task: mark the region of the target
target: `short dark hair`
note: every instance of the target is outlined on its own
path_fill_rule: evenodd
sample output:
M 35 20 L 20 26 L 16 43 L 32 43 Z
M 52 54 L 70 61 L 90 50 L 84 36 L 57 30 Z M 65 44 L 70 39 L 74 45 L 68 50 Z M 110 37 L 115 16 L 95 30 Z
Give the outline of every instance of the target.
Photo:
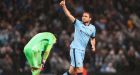
M 84 13 L 88 13 L 90 18 L 92 18 L 92 16 L 91 12 L 87 11 L 82 12 Z

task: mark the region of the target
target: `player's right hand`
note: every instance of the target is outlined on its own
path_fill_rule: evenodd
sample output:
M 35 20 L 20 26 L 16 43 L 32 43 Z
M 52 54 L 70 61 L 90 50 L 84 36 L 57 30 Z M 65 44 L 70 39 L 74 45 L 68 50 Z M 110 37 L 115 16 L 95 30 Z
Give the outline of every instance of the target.
M 95 46 L 93 46 L 92 49 L 93 52 L 97 51 L 96 50 Z
M 44 64 L 42 64 L 40 70 L 43 71 L 45 69 Z
M 41 68 L 39 68 L 43 71 L 45 67 L 45 61 L 47 61 L 43 59 L 42 61 Z
M 62 0 L 60 3 L 61 8 L 62 7 L 65 6 L 65 0 Z

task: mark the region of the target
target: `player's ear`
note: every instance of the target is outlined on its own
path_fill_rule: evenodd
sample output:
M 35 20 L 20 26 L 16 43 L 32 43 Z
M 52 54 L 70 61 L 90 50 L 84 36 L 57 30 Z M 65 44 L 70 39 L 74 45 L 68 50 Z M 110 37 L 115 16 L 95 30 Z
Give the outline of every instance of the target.
M 90 16 L 89 20 L 91 21 L 92 19 Z

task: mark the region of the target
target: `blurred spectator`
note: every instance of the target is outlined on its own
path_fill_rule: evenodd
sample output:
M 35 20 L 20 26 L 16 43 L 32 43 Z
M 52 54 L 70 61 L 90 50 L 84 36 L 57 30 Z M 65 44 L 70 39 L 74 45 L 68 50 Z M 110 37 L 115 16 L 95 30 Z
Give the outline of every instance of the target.
M 51 69 L 53 69 L 52 72 L 52 73 L 57 74 L 58 74 L 64 70 L 67 70 L 69 67 L 69 63 L 66 59 L 62 58 L 61 58 L 54 52 L 52 55 L 51 59 L 50 60 Z
M 45 31 L 49 31 L 55 33 L 58 39 L 56 45 L 54 46 L 52 55 L 48 61 L 49 64 L 47 64 L 49 71 L 49 73 L 54 72 L 52 73 L 61 74 L 65 70 L 67 70 L 69 65 L 68 57 L 69 53 L 69 46 L 73 38 L 73 25 L 66 19 L 64 14 L 62 10 L 59 6 L 59 0 L 5 0 L 1 0 L 0 3 L 0 74 L 6 73 L 7 70 L 18 73 L 19 72 L 26 72 L 30 71 L 27 64 L 23 51 L 24 46 L 32 36 L 39 32 Z M 115 73 L 120 71 L 125 68 L 126 70 L 128 66 L 130 70 L 134 70 L 138 67 L 136 61 L 140 61 L 140 45 L 139 47 L 140 41 L 140 17 L 139 13 L 140 5 L 139 7 L 140 1 L 136 0 L 67 0 L 68 7 L 78 19 L 83 11 L 90 11 L 94 20 L 92 22 L 95 26 L 97 30 L 97 37 L 96 35 L 97 42 L 96 47 L 97 51 L 94 58 L 89 52 L 85 60 L 86 61 L 85 66 L 85 70 L 87 73 L 93 74 L 93 71 L 102 72 L 108 72 Z M 95 62 L 95 66 L 93 65 Z M 16 74 L 19 75 L 21 74 Z

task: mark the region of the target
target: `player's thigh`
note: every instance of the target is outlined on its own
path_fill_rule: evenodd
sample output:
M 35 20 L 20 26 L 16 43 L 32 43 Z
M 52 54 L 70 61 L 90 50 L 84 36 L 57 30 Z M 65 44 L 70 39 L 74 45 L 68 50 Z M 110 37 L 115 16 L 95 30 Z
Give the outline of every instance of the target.
M 83 67 L 83 63 L 85 54 L 85 51 L 81 50 L 77 50 L 79 49 L 75 50 L 75 58 L 77 66 L 78 67 Z

